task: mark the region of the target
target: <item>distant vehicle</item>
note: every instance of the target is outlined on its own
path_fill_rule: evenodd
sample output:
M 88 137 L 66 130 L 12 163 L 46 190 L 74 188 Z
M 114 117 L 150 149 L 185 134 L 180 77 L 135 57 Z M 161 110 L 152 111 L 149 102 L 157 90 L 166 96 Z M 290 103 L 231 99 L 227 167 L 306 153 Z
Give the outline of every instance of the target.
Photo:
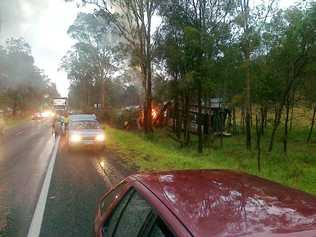
M 43 118 L 41 113 L 39 112 L 35 112 L 37 113 L 33 113 L 32 116 L 32 120 L 41 120 Z
M 220 170 L 201 170 L 199 171 L 179 171 L 155 173 L 151 173 L 132 175 L 102 197 L 99 203 L 95 220 L 94 232 L 96 237 L 107 236 L 127 236 L 131 237 L 142 236 L 180 236 L 213 237 L 226 236 L 232 237 L 236 236 L 271 237 L 316 237 L 316 197 L 300 191 L 254 176 L 239 172 Z
M 44 110 L 46 111 L 41 112 L 41 117 L 44 118 L 51 118 L 55 116 L 53 115 L 55 115 L 53 111 L 49 110 Z
M 66 137 L 69 149 L 84 147 L 91 147 L 99 150 L 103 150 L 105 146 L 105 135 L 104 131 L 100 126 L 99 122 L 91 117 L 85 116 L 79 117 L 81 116 L 71 117 L 70 115 L 68 129 Z
M 61 114 L 65 113 L 68 109 L 68 105 L 66 96 L 61 98 L 54 98 L 53 101 L 54 112 L 57 114 Z

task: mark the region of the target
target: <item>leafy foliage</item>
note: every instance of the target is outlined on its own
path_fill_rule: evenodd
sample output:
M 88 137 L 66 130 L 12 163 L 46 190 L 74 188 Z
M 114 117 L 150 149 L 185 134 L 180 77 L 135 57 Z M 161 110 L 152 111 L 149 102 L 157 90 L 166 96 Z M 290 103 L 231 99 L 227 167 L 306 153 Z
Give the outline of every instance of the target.
M 36 110 L 40 108 L 45 97 L 54 97 L 58 95 L 55 84 L 51 83 L 43 71 L 38 68 L 34 65 L 34 60 L 31 54 L 31 48 L 28 43 L 27 44 L 23 38 L 13 39 L 7 39 L 5 46 L 0 46 L 0 105 L 2 109 L 12 111 L 14 115 L 19 111 Z

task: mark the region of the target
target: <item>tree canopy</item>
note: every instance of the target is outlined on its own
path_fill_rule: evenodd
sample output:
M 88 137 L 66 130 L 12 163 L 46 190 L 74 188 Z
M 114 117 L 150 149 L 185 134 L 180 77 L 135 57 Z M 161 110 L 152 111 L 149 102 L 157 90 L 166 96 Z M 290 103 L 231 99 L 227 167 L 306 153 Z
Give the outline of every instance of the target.
M 272 131 L 269 150 L 272 151 L 276 133 L 284 123 L 284 149 L 286 153 L 290 109 L 297 103 L 299 98 L 311 105 L 315 104 L 314 93 L 310 89 L 314 84 L 316 22 L 316 4 L 312 1 L 305 1 L 285 9 L 279 9 L 277 0 L 265 1 L 257 5 L 254 1 L 189 0 L 173 1 L 137 0 L 115 1 L 81 1 L 96 8 L 92 14 L 80 14 L 73 26 L 69 27 L 69 33 L 78 42 L 68 56 L 68 65 L 72 65 L 73 70 L 68 70 L 69 79 L 78 78 L 78 73 L 87 72 L 81 77 L 93 77 L 95 81 L 101 68 L 106 71 L 111 63 L 110 58 L 121 58 L 124 54 L 125 72 L 132 71 L 137 75 L 143 86 L 144 113 L 148 116 L 145 131 L 151 131 L 151 109 L 152 99 L 159 101 L 172 100 L 175 107 L 175 130 L 183 145 L 190 145 L 189 127 L 193 119 L 197 122 L 198 149 L 201 153 L 208 136 L 203 126 L 205 106 L 210 106 L 212 98 L 220 98 L 225 104 L 225 108 L 240 113 L 240 126 L 238 130 L 245 134 L 247 149 L 251 149 L 254 121 L 254 117 L 260 118 L 262 134 L 267 123 L 269 113 L 273 114 L 271 125 Z M 119 47 L 112 47 L 111 55 L 103 65 L 98 63 L 92 55 L 102 54 L 102 46 L 108 48 L 110 35 L 114 36 Z M 197 107 L 197 117 L 193 118 L 190 111 L 192 106 Z M 235 128 L 238 122 L 232 121 Z M 114 71 L 122 71 L 114 67 Z
M 4 46 L 0 46 L 0 108 L 5 111 L 10 110 L 14 115 L 19 111 L 30 111 L 39 109 L 43 105 L 42 102 L 45 97 L 54 97 L 58 95 L 55 84 L 53 84 L 41 69 L 34 65 L 34 59 L 31 53 L 31 46 L 22 38 L 12 38 L 7 40 Z

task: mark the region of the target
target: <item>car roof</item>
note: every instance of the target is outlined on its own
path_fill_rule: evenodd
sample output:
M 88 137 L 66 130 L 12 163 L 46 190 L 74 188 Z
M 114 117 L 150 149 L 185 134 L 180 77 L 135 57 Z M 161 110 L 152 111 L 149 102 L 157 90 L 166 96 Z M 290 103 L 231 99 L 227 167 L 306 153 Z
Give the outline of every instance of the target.
M 96 121 L 96 116 L 93 114 L 77 114 L 75 115 L 70 115 L 69 118 L 70 121 Z
M 300 191 L 286 187 L 277 183 L 244 173 L 226 170 L 200 170 L 196 171 L 178 171 L 141 174 L 134 175 L 132 176 L 140 182 L 150 190 L 183 223 L 193 236 L 278 236 L 302 236 L 306 237 L 311 236 L 316 237 L 316 197 Z

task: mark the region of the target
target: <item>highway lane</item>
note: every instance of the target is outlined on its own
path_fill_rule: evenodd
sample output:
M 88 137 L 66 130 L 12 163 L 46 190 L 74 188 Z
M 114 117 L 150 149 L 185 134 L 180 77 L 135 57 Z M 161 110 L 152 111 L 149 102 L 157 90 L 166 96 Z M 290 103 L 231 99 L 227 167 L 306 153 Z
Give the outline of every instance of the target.
M 63 140 L 60 141 L 49 189 L 41 230 L 41 236 L 87 236 L 91 234 L 95 210 L 98 198 L 112 186 L 119 182 L 130 173 L 122 164 L 120 158 L 109 150 L 99 153 L 91 151 L 81 151 L 69 152 L 65 149 Z M 42 187 L 56 139 L 52 136 L 49 122 L 31 121 L 9 131 L 0 149 L 0 228 L 4 222 L 7 226 L 6 231 L 0 231 L 0 237 L 5 236 L 23 237 L 27 235 Z
M 128 173 L 117 161 L 117 156 L 109 151 L 101 153 L 90 151 L 83 151 L 67 152 L 61 143 L 59 152 L 57 156 L 56 164 L 48 195 L 43 223 L 40 236 L 50 237 L 59 236 L 91 236 L 93 228 L 93 221 L 97 202 L 101 195 L 107 191 L 112 186 L 124 178 Z
M 54 143 L 54 139 L 51 134 L 50 126 L 47 121 L 31 121 L 9 130 L 4 140 L 1 145 L 0 152 L 0 222 L 2 226 L 6 225 L 5 236 L 26 236 L 29 224 L 31 220 L 46 170 L 52 148 Z

